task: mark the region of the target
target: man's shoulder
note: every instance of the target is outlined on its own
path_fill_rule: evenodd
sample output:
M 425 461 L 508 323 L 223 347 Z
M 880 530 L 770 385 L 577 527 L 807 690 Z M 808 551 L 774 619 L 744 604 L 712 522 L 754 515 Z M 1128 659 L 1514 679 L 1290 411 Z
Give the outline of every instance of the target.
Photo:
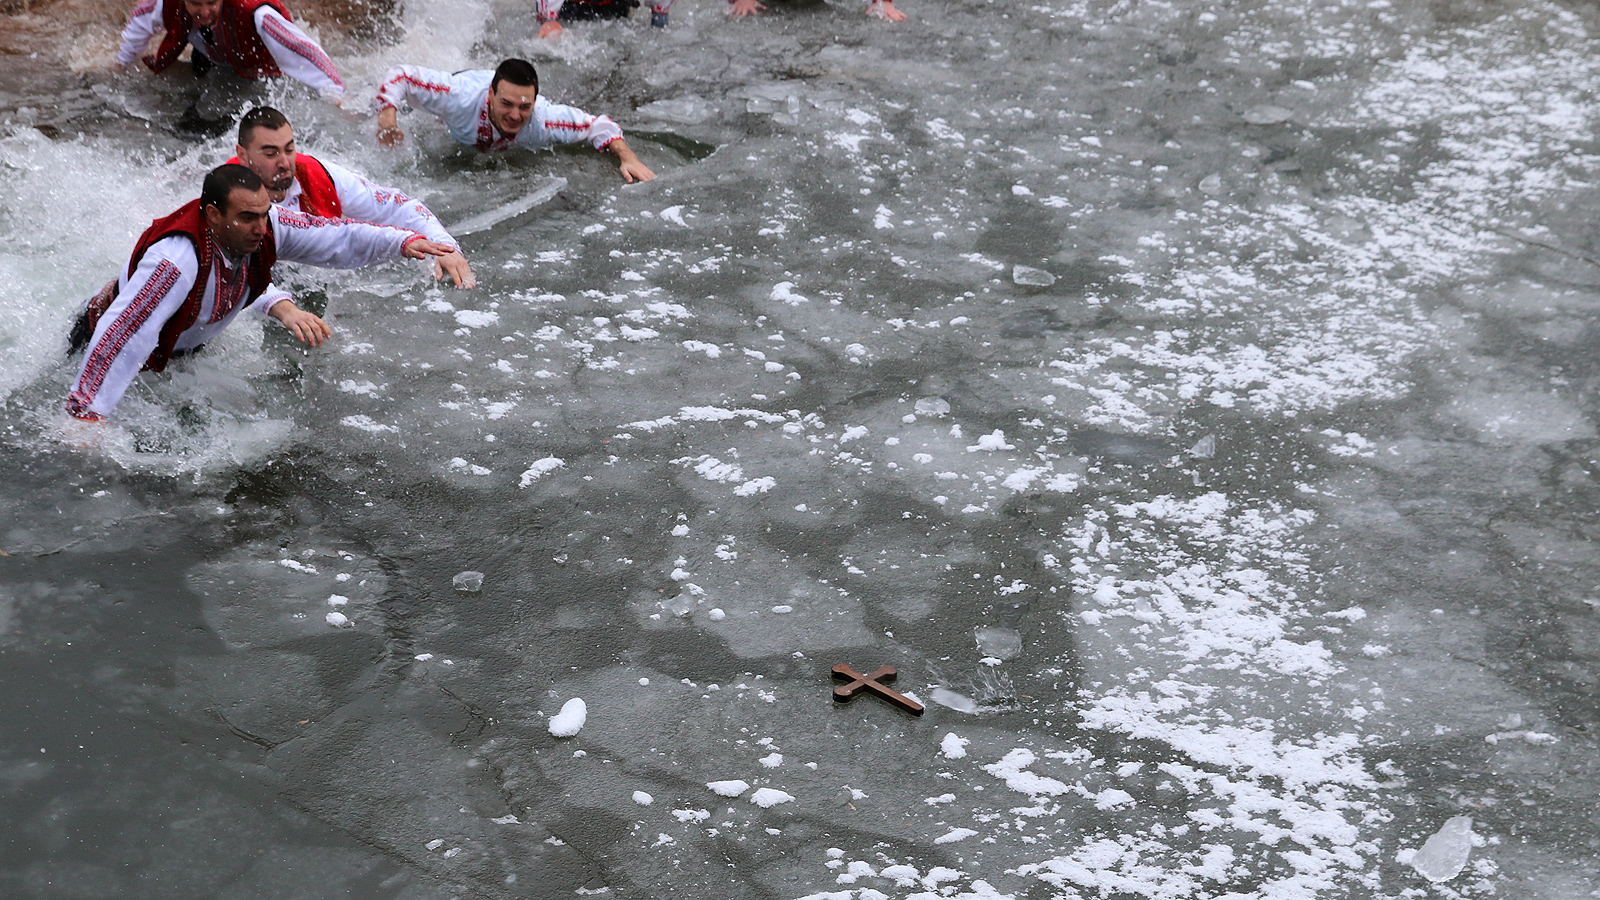
M 177 265 L 186 272 L 194 272 L 198 267 L 199 261 L 194 239 L 185 232 L 175 232 L 150 244 L 141 258 L 141 265 L 157 262 L 164 260 Z

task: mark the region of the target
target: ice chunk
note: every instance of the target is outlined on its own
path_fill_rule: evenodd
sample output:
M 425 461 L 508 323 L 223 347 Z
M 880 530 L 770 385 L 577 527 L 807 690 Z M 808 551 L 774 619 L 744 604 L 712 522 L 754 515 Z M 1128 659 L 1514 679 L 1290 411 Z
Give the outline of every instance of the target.
M 1425 842 L 1423 846 L 1412 858 L 1410 864 L 1424 877 L 1435 883 L 1446 881 L 1458 875 L 1466 865 L 1472 845 L 1472 818 L 1468 816 L 1456 816 L 1447 820 L 1440 829 Z
M 521 474 L 519 487 L 527 487 L 547 473 L 565 465 L 563 460 L 553 457 L 547 457 L 533 462 L 528 469 Z
M 966 746 L 971 742 L 967 739 L 960 737 L 954 733 L 947 733 L 941 741 L 941 754 L 949 759 L 959 759 L 967 756 Z
M 1290 120 L 1293 115 L 1292 111 L 1283 107 L 1272 105 L 1257 105 L 1245 111 L 1243 117 L 1247 123 L 1254 125 L 1270 125 L 1281 124 Z
M 952 829 L 944 835 L 934 840 L 934 844 L 945 844 L 960 841 L 977 834 L 977 830 L 961 827 L 957 827 Z
M 549 726 L 549 732 L 556 737 L 572 737 L 579 733 L 586 721 L 587 711 L 585 702 L 580 698 L 572 698 L 565 703 L 559 713 L 550 719 Z
M 342 613 L 335 611 L 327 613 L 325 619 L 330 626 L 337 627 L 346 627 L 351 624 L 349 619 Z
M 919 415 L 940 416 L 947 415 L 951 410 L 951 405 L 942 397 L 933 396 L 918 399 L 914 405 L 914 412 Z
M 794 797 L 786 792 L 771 788 L 763 788 L 754 792 L 750 798 L 751 802 L 764 809 L 780 804 L 795 801 Z
M 452 578 L 452 583 L 456 590 L 468 592 L 478 592 L 482 588 L 484 573 L 478 571 L 468 570 L 459 573 Z
M 751 786 L 743 780 L 725 780 L 721 781 L 708 782 L 706 786 L 715 793 L 721 796 L 730 798 L 739 796 Z
M 1012 275 L 1013 280 L 1017 285 L 1048 287 L 1056 282 L 1056 276 L 1045 270 L 1018 264 L 1013 266 Z
M 942 687 L 935 687 L 931 695 L 933 702 L 954 710 L 967 713 L 975 713 L 978 709 L 977 703 L 970 698 L 958 693 Z
M 649 793 L 642 791 L 633 791 L 632 798 L 634 802 L 642 806 L 650 806 L 653 802 L 653 797 Z
M 758 760 L 764 767 L 774 768 L 781 765 L 784 758 L 782 753 L 774 752 Z
M 1196 458 L 1208 459 L 1214 457 L 1216 450 L 1216 438 L 1214 434 L 1208 434 L 1197 441 L 1188 451 L 1190 455 Z
M 1022 648 L 1022 641 L 1019 633 L 1015 629 L 993 626 L 979 626 L 974 629 L 974 635 L 979 651 L 988 656 L 1004 660 L 1008 660 L 1018 655 Z
M 1222 193 L 1223 188 L 1221 174 L 1214 173 L 1202 178 L 1197 187 L 1202 193 L 1213 196 Z

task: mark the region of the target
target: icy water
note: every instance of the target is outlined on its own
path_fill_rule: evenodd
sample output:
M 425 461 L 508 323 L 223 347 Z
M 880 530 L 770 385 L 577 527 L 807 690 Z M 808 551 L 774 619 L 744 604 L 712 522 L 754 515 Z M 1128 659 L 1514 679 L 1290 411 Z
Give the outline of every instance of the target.
M 330 315 L 335 341 L 305 354 L 276 330 L 246 325 L 166 376 L 143 376 L 94 450 L 65 441 L 63 334 L 76 306 L 117 268 L 145 223 L 185 200 L 233 142 L 186 143 L 161 127 L 182 107 L 181 80 L 116 78 L 91 67 L 113 49 L 118 13 L 9 17 L 0 84 L 0 457 L 0 896 L 20 898 L 1016 898 L 1576 898 L 1600 895 L 1600 556 L 1593 541 L 1600 498 L 1600 248 L 1595 229 L 1600 17 L 1589 5 L 1534 2 L 903 2 L 909 23 L 866 21 L 855 4 L 780 4 L 757 21 L 727 21 L 718 0 L 679 0 L 664 34 L 636 22 L 574 25 L 557 44 L 537 42 L 531 4 L 408 2 L 387 39 L 321 28 L 353 91 L 348 113 L 281 90 L 304 149 L 420 195 L 449 223 L 485 216 L 567 179 L 554 198 L 462 239 L 481 287 L 441 290 L 408 265 L 337 274 L 283 266 L 279 279 Z M 415 115 L 404 150 L 378 151 L 360 105 L 390 62 L 485 67 L 511 53 L 535 59 L 550 97 L 616 116 L 657 181 L 623 187 L 610 162 L 585 150 L 477 159 Z M 830 666 L 899 667 L 898 686 L 929 706 L 917 719 L 870 698 L 834 706 Z M 576 736 L 554 737 L 550 720 L 576 697 L 588 712 Z M 1412 855 L 1455 816 L 1472 820 L 1435 840 L 1420 872 Z

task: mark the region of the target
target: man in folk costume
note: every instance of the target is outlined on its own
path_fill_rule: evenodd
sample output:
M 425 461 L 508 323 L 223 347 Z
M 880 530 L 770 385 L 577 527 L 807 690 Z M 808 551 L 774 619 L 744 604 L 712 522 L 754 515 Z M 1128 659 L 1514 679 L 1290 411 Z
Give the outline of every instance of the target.
M 626 182 L 651 180 L 655 177 L 626 144 L 619 126 L 606 115 L 595 116 L 575 107 L 551 103 L 538 94 L 538 76 L 532 64 L 522 59 L 507 59 L 494 70 L 468 70 L 450 74 L 413 65 L 396 66 L 387 73 L 376 100 L 380 108 L 377 120 L 379 143 L 389 147 L 405 138 L 397 123 L 397 107 L 412 104 L 442 119 L 454 140 L 485 153 L 520 146 L 538 150 L 556 144 L 588 142 L 597 150 L 611 151 L 619 160 L 619 171 Z
M 130 67 L 142 57 L 144 64 L 159 74 L 176 60 L 186 45 L 193 45 L 195 74 L 207 78 L 195 113 L 204 120 L 231 118 L 246 81 L 287 75 L 304 83 L 336 103 L 341 101 L 346 88 L 327 53 L 295 24 L 281 0 L 138 0 L 123 30 L 116 62 L 124 68 Z M 164 29 L 165 35 L 154 54 L 144 55 L 152 36 Z
M 419 233 L 438 244 L 454 245 L 458 244 L 425 205 L 395 188 L 377 185 L 343 167 L 316 159 L 297 149 L 292 126 L 281 112 L 271 107 L 258 107 L 247 112 L 240 122 L 236 156 L 228 162 L 246 165 L 262 178 L 273 204 L 325 218 L 346 218 L 396 227 Z M 457 287 L 472 288 L 476 280 L 459 249 L 435 258 L 435 278 L 449 274 Z
M 559 35 L 563 30 L 561 21 L 625 18 L 630 15 L 631 9 L 640 5 L 640 0 L 536 0 L 536 13 L 540 26 L 539 37 L 548 39 Z M 664 29 L 668 24 L 670 8 L 675 0 L 650 0 L 651 26 Z
M 453 249 L 407 230 L 346 220 L 321 219 L 272 205 L 260 177 L 244 166 L 224 165 L 207 174 L 200 197 L 154 223 L 141 235 L 124 273 L 91 301 L 72 332 L 73 349 L 88 348 L 66 406 L 69 415 L 95 422 L 110 414 L 140 370 L 163 371 L 171 357 L 193 351 L 225 329 L 244 308 L 252 308 L 280 321 L 303 343 L 318 347 L 332 332 L 322 318 L 298 308 L 284 291 L 272 285 L 272 267 L 278 259 L 326 267 L 355 268 L 390 259 L 438 256 Z

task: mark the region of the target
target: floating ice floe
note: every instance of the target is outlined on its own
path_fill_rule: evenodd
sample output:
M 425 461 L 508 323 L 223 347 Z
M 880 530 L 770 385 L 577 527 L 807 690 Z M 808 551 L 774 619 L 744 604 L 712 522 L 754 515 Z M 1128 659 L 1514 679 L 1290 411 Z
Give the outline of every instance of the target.
M 1472 846 L 1472 818 L 1468 816 L 1456 816 L 1447 820 L 1436 833 L 1429 838 L 1410 860 L 1410 864 L 1417 872 L 1430 881 L 1437 883 L 1449 880 L 1459 874 L 1465 868 Z
M 952 732 L 945 735 L 941 742 L 941 754 L 948 759 L 961 759 L 967 756 L 966 746 L 971 742 L 967 739 L 963 738 Z
M 1027 286 L 1050 287 L 1057 281 L 1056 276 L 1045 270 L 1019 264 L 1013 266 L 1012 277 L 1015 284 Z
M 571 737 L 577 735 L 586 722 L 587 711 L 585 702 L 580 698 L 572 698 L 565 703 L 559 713 L 551 718 L 549 722 L 549 733 L 556 737 Z
M 1022 646 L 1021 636 L 1015 629 L 992 626 L 979 626 L 974 629 L 974 635 L 978 650 L 988 656 L 1004 661 L 1013 658 L 1021 652 Z
M 637 804 L 643 806 L 650 806 L 653 802 L 653 796 L 646 792 L 640 790 L 632 792 L 632 800 Z
M 779 804 L 793 802 L 795 797 L 781 790 L 770 788 L 760 788 L 751 795 L 750 801 L 763 809 L 767 809 Z
M 477 592 L 481 590 L 485 573 L 477 571 L 467 570 L 456 574 L 452 579 L 452 585 L 457 591 L 472 592 Z
M 736 797 L 749 789 L 750 785 L 742 780 L 724 780 L 720 781 L 707 782 L 706 786 L 719 796 L 731 798 Z

